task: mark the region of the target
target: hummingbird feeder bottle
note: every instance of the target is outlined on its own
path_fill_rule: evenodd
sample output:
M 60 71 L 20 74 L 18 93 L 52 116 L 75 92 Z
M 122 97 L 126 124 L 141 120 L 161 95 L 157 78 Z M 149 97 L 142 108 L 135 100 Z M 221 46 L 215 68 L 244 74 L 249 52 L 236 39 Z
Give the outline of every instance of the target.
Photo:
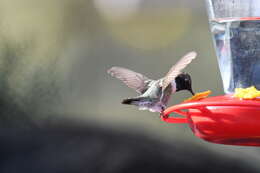
M 187 123 L 190 127 L 196 136 L 207 141 L 222 144 L 250 146 L 260 146 L 260 98 L 250 99 L 243 99 L 234 97 L 235 88 L 247 88 L 253 85 L 260 90 L 260 0 L 206 0 L 206 4 L 208 13 L 210 28 L 217 57 L 223 84 L 224 91 L 226 95 L 211 97 L 195 101 L 189 101 L 170 107 L 164 111 L 164 115 L 161 117 L 163 121 L 170 123 Z M 173 112 L 182 116 L 182 118 L 169 116 Z

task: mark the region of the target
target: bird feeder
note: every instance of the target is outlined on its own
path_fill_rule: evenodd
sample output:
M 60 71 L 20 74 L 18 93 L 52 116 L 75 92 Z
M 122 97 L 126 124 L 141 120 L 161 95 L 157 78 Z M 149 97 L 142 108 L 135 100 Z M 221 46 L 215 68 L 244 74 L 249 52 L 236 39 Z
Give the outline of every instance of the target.
M 161 117 L 163 121 L 170 123 L 184 123 L 188 124 L 195 135 L 196 136 L 207 141 L 222 144 L 250 146 L 260 146 L 260 99 L 243 99 L 234 97 L 235 88 L 246 88 L 253 86 L 260 89 L 260 0 L 206 0 L 208 10 L 209 22 L 219 66 L 223 84 L 224 91 L 226 95 L 211 97 L 195 101 L 189 101 L 170 107 L 164 111 L 164 115 Z M 174 112 L 182 116 L 180 117 L 174 117 L 170 114 Z

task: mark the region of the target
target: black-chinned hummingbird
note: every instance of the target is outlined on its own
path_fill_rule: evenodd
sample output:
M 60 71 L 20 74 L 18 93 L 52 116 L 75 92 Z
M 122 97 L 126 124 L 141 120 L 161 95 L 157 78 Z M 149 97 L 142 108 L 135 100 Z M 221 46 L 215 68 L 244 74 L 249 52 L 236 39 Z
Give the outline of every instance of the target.
M 171 95 L 176 92 L 183 90 L 188 90 L 194 95 L 192 88 L 192 83 L 190 75 L 187 73 L 183 73 L 181 72 L 187 65 L 191 63 L 192 60 L 196 58 L 197 52 L 190 52 L 181 58 L 170 70 L 166 75 L 166 76 L 162 78 L 157 80 L 153 80 L 141 74 L 125 68 L 119 67 L 113 67 L 107 71 L 111 75 L 121 80 L 129 87 L 137 91 L 140 95 L 136 97 L 124 99 L 121 104 L 126 104 L 138 106 L 140 110 L 148 110 L 152 112 L 158 112 L 162 113 L 165 109 L 167 105 Z

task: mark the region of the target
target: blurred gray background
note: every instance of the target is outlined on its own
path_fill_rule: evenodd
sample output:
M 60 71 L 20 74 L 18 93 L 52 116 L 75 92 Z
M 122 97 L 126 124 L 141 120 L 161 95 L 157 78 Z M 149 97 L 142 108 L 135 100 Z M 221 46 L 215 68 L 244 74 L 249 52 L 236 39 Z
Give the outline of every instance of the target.
M 243 164 L 260 170 L 260 149 L 253 147 L 246 147 L 218 145 L 203 141 L 195 137 L 188 126 L 184 124 L 167 124 L 161 121 L 158 114 L 145 111 L 140 111 L 133 107 L 119 104 L 123 98 L 135 96 L 135 92 L 128 88 L 124 84 L 108 75 L 105 71 L 114 65 L 125 67 L 144 74 L 149 77 L 156 79 L 164 75 L 179 58 L 189 51 L 193 50 L 198 52 L 198 57 L 185 71 L 191 74 L 193 81 L 193 89 L 197 92 L 204 91 L 209 89 L 213 91 L 213 95 L 223 94 L 222 84 L 209 30 L 206 10 L 203 0 L 192 1 L 188 0 L 49 0 L 42 1 L 26 0 L 0 0 L 0 85 L 2 109 L 1 125 L 6 127 L 11 126 L 28 126 L 27 121 L 39 127 L 46 122 L 57 120 L 64 117 L 91 124 L 97 124 L 101 127 L 122 131 L 140 133 L 152 139 L 172 144 L 177 141 L 195 144 L 204 147 L 210 152 L 219 154 L 226 157 L 239 159 Z M 187 92 L 179 92 L 172 97 L 170 105 L 178 103 L 191 95 Z

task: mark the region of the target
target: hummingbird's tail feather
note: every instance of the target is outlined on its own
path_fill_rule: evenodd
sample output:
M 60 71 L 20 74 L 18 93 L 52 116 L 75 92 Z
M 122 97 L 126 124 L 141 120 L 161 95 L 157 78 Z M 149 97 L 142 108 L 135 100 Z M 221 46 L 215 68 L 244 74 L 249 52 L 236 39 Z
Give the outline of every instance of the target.
M 129 99 L 125 99 L 120 103 L 125 104 L 131 104 L 132 100 L 131 98 L 127 98 Z
M 135 105 L 139 106 L 143 101 L 147 100 L 147 98 L 145 97 L 135 97 L 133 98 L 128 98 L 123 100 L 122 103 L 122 104 Z
M 123 100 L 122 103 L 123 104 L 131 104 L 129 105 L 136 103 L 140 101 L 141 99 L 137 97 L 138 98 L 128 98 Z

